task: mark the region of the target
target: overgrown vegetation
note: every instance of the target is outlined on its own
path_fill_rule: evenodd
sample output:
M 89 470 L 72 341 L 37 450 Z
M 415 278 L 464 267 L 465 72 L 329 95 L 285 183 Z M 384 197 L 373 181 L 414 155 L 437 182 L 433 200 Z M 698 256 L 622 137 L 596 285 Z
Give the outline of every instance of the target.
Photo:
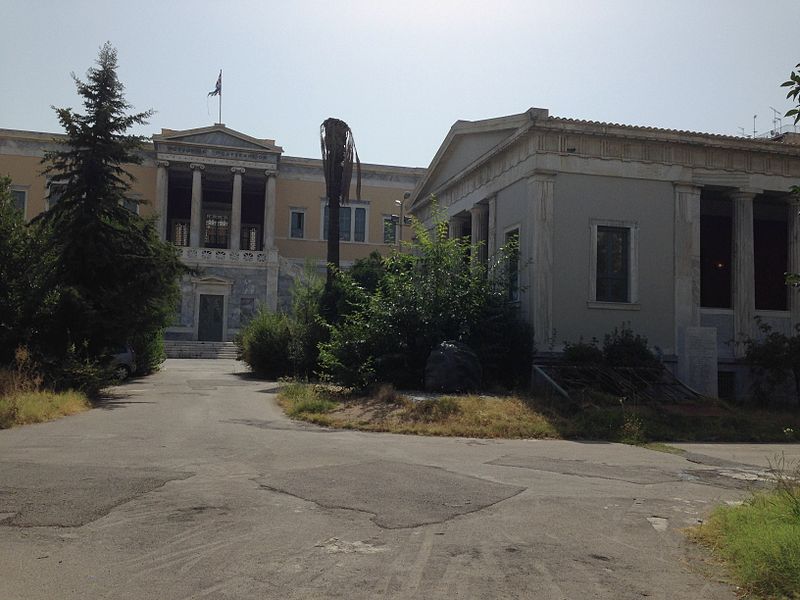
M 26 349 L 20 348 L 16 351 L 13 367 L 0 369 L 0 429 L 8 428 L 18 425 L 42 422 L 87 410 L 90 406 L 85 394 L 72 390 L 56 392 L 42 388 L 43 380 Z
M 288 375 L 309 380 L 315 376 L 355 389 L 365 390 L 377 382 L 386 382 L 405 389 L 422 387 L 425 365 L 432 349 L 443 340 L 461 341 L 473 349 L 481 361 L 485 386 L 524 387 L 529 375 L 532 353 L 532 332 L 520 318 L 516 307 L 508 303 L 508 278 L 503 276 L 506 255 L 514 247 L 502 249 L 490 270 L 474 258 L 477 252 L 466 239 L 447 239 L 445 221 L 438 221 L 431 232 L 415 222 L 416 242 L 409 244 L 409 253 L 394 252 L 384 259 L 375 253 L 357 262 L 350 271 L 336 271 L 335 285 L 337 301 L 336 320 L 326 321 L 323 317 L 324 285 L 311 267 L 295 284 L 291 311 L 285 316 L 268 316 L 262 313 L 243 330 L 239 339 L 240 355 L 258 375 L 274 378 Z
M 778 478 L 776 489 L 771 492 L 757 494 L 741 505 L 718 507 L 707 521 L 691 532 L 692 537 L 711 548 L 712 552 L 725 562 L 734 578 L 750 597 L 779 600 L 800 598 L 800 467 L 787 465 L 780 459 L 776 471 Z
M 429 232 L 418 221 L 413 224 L 416 241 L 411 244 L 409 253 L 393 253 L 384 259 L 382 272 L 376 290 L 370 294 L 346 273 L 340 275 L 340 281 L 352 310 L 330 329 L 330 340 L 320 345 L 320 365 L 321 371 L 343 385 L 363 390 L 376 382 L 388 382 L 402 388 L 422 388 L 425 363 L 432 349 L 443 340 L 463 341 L 474 350 L 482 362 L 485 384 L 523 385 L 528 374 L 532 352 L 530 328 L 519 319 L 516 308 L 508 303 L 507 280 L 501 274 L 503 262 L 501 251 L 494 277 L 490 277 L 485 265 L 473 257 L 478 253 L 466 239 L 448 239 L 446 222 L 438 220 Z
M 579 406 L 568 406 L 561 402 L 536 397 L 483 395 L 479 396 L 431 396 L 412 400 L 395 391 L 391 385 L 383 384 L 367 392 L 357 393 L 339 386 L 293 383 L 283 387 L 279 397 L 281 404 L 291 416 L 322 425 L 372 431 L 482 437 L 516 437 L 600 440 L 627 443 L 665 451 L 664 441 L 765 442 L 797 442 L 800 429 L 800 416 L 793 412 L 780 412 L 728 406 L 722 402 L 705 400 L 695 406 L 633 406 L 605 394 L 588 393 Z M 310 401 L 297 410 L 293 405 L 301 399 Z M 312 409 L 321 401 L 327 401 L 319 411 Z
M 763 405 L 767 405 L 771 403 L 778 388 L 785 383 L 792 376 L 795 399 L 800 407 L 800 324 L 795 324 L 794 334 L 788 336 L 772 328 L 769 324 L 757 319 L 758 326 L 763 335 L 758 338 L 750 338 L 745 341 L 745 358 L 750 367 L 753 378 L 752 392 L 754 400 Z
M 40 366 L 46 385 L 59 389 L 77 388 L 92 394 L 115 380 L 112 371 L 106 368 L 115 349 L 130 342 L 139 348 L 144 369 L 155 369 L 162 353 L 158 347 L 159 332 L 168 325 L 179 293 L 177 279 L 186 271 L 172 245 L 160 241 L 152 220 L 143 219 L 124 205 L 136 201 L 129 197 L 131 178 L 125 167 L 142 162 L 141 137 L 126 133 L 132 126 L 145 123 L 151 112 L 127 114 L 130 107 L 123 95 L 124 88 L 117 76 L 117 52 L 109 43 L 100 50 L 96 67 L 88 70 L 86 82 L 74 77 L 77 90 L 84 103 L 85 115 L 66 107 L 55 110 L 67 136 L 62 144 L 44 157 L 45 173 L 51 180 L 49 208 L 27 225 L 15 214 L 4 182 L 0 187 L 0 364 L 9 364 L 12 349 L 25 345 Z

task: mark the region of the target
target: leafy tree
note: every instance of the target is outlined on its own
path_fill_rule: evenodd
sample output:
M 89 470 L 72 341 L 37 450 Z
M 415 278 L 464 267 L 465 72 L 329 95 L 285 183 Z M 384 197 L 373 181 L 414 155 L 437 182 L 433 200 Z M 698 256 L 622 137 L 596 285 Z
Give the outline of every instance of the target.
M 800 120 L 800 63 L 798 63 L 795 68 L 790 74 L 789 79 L 780 86 L 789 88 L 786 98 L 791 100 L 798 105 L 786 112 L 785 117 L 794 117 L 794 123 L 797 124 Z
M 25 292 L 25 287 L 23 283 L 28 266 L 27 258 L 28 242 L 27 230 L 22 216 L 13 204 L 13 200 L 10 190 L 11 179 L 7 177 L 0 177 L 0 364 L 9 363 L 13 356 L 13 352 L 21 340 L 20 326 L 21 314 Z
M 523 363 L 522 372 L 527 373 L 530 368 L 531 340 L 530 329 L 523 325 L 507 302 L 506 278 L 497 270 L 495 278 L 489 278 L 486 267 L 479 262 L 469 259 L 471 248 L 468 240 L 447 238 L 447 223 L 440 219 L 430 232 L 417 222 L 413 225 L 417 239 L 408 254 L 393 253 L 383 261 L 383 272 L 373 294 L 365 290 L 346 273 L 340 274 L 339 279 L 354 309 L 332 328 L 330 341 L 320 345 L 320 363 L 325 372 L 344 385 L 362 387 L 379 380 L 406 387 L 419 386 L 422 382 L 425 364 L 432 349 L 444 340 L 464 341 L 472 346 L 482 361 L 485 374 L 501 383 L 514 378 L 496 377 L 502 369 Z M 497 336 L 516 331 L 502 340 Z
M 40 351 L 57 357 L 77 346 L 86 357 L 97 357 L 140 334 L 154 332 L 167 325 L 179 294 L 177 280 L 185 270 L 172 246 L 159 240 L 152 220 L 145 220 L 124 207 L 133 177 L 126 170 L 127 165 L 141 163 L 142 137 L 126 133 L 133 125 L 145 123 L 152 111 L 126 114 L 131 107 L 124 98 L 124 87 L 117 77 L 117 52 L 107 42 L 100 51 L 95 67 L 88 69 L 86 83 L 72 74 L 86 111 L 83 115 L 70 108 L 55 108 L 58 118 L 66 133 L 64 146 L 45 155 L 45 174 L 63 185 L 63 192 L 57 204 L 38 217 L 36 225 L 46 238 L 52 262 L 42 274 L 44 289 L 50 290 L 52 303 L 43 314 L 35 340 Z

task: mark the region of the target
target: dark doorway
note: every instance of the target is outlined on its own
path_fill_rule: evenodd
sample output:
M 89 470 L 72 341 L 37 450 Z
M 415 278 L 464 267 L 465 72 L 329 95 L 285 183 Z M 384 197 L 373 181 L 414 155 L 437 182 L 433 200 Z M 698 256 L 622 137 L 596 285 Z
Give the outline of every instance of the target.
M 210 295 L 200 294 L 198 338 L 201 341 L 222 341 L 223 325 L 224 295 Z

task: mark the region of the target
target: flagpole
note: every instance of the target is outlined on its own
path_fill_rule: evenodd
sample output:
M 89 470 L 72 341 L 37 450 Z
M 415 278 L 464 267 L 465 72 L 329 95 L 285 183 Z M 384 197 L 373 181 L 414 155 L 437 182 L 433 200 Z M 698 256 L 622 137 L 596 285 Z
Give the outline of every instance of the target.
M 218 124 L 222 124 L 221 112 L 222 108 L 222 85 L 220 85 L 219 104 L 219 119 Z M 220 70 L 220 83 L 222 80 L 222 70 Z

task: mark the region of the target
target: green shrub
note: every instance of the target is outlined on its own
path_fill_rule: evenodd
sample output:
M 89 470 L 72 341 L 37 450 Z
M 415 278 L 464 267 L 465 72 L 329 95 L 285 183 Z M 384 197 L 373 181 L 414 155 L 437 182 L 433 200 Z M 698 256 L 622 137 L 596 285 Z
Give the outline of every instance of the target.
M 45 381 L 57 391 L 76 390 L 82 392 L 91 398 L 97 398 L 102 390 L 117 383 L 117 375 L 106 359 L 101 360 L 92 355 L 85 344 L 79 348 L 71 344 L 62 358 L 45 357 L 41 360 L 41 367 Z
M 295 281 L 292 290 L 292 299 L 291 316 L 288 321 L 289 333 L 288 355 L 292 371 L 295 376 L 308 379 L 318 370 L 319 353 L 318 344 L 328 338 L 327 328 L 321 316 L 322 297 L 324 290 L 324 282 L 312 265 L 306 265 L 303 276 Z
M 154 331 L 135 335 L 131 341 L 131 345 L 134 351 L 136 359 L 136 374 L 145 375 L 157 371 L 166 359 L 166 355 L 164 344 L 163 330 L 159 329 Z
M 566 363 L 585 365 L 603 364 L 604 359 L 603 351 L 598 346 L 598 341 L 595 337 L 589 342 L 584 342 L 582 337 L 575 343 L 565 342 L 562 358 Z
M 634 333 L 630 327 L 623 323 L 622 327 L 616 328 L 609 334 L 605 334 L 602 353 L 604 360 L 610 367 L 661 368 L 660 360 L 648 347 L 648 341 L 646 337 Z
M 431 232 L 418 223 L 414 224 L 415 240 L 408 254 L 393 253 L 382 261 L 382 273 L 374 293 L 368 293 L 348 274 L 340 274 L 340 284 L 349 302 L 350 312 L 331 327 L 330 340 L 320 345 L 320 364 L 324 373 L 343 385 L 363 389 L 378 380 L 406 388 L 422 386 L 425 365 L 431 350 L 443 340 L 461 341 L 471 346 L 482 361 L 484 375 L 489 382 L 513 385 L 523 382 L 529 376 L 531 351 L 531 330 L 521 323 L 516 311 L 508 305 L 508 280 L 499 273 L 490 277 L 486 267 L 474 258 L 476 250 L 465 240 L 447 238 L 447 222 L 438 218 Z
M 289 350 L 290 333 L 289 326 L 289 321 L 285 315 L 270 312 L 261 306 L 256 314 L 236 339 L 240 359 L 246 363 L 256 375 L 269 379 L 275 379 L 288 375 L 290 371 Z

